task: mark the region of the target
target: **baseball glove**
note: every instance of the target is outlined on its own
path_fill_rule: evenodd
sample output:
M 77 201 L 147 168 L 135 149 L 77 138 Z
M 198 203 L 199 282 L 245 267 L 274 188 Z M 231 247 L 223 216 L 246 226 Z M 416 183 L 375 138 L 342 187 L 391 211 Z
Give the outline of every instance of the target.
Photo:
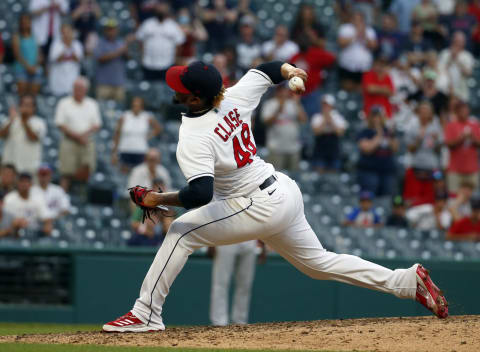
M 142 222 L 143 224 L 147 218 L 155 223 L 159 220 L 159 215 L 168 216 L 173 216 L 168 208 L 164 206 L 158 205 L 160 206 L 150 207 L 146 206 L 143 202 L 146 195 L 150 192 L 154 191 L 153 189 L 149 189 L 145 187 L 137 185 L 128 189 L 131 200 L 142 210 Z M 158 188 L 158 192 L 162 193 L 162 190 Z

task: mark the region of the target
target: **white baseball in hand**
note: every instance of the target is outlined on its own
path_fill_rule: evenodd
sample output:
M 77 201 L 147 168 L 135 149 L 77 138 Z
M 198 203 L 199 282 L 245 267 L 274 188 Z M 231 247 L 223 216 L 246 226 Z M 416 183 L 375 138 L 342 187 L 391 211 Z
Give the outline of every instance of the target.
M 304 92 L 305 90 L 304 82 L 303 81 L 300 77 L 294 76 L 289 80 L 288 85 L 291 90 L 298 93 L 299 92 Z

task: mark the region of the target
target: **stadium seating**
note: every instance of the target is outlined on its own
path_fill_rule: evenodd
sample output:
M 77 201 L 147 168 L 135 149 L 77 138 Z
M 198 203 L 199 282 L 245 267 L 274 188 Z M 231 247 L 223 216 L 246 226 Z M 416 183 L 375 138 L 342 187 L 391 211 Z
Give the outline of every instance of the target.
M 351 171 L 358 157 L 355 136 L 364 124 L 359 116 L 362 106 L 361 96 L 339 90 L 335 72 L 330 74 L 324 90 L 337 96 L 339 110 L 351 124 L 342 147 L 346 173 L 320 175 L 312 171 L 307 162 L 302 162 L 302 171 L 290 174 L 298 183 L 304 195 L 306 215 L 325 248 L 338 252 L 380 258 L 420 258 L 427 259 L 441 257 L 460 261 L 480 257 L 480 243 L 455 243 L 444 240 L 444 234 L 436 230 L 425 233 L 413 230 L 404 230 L 392 228 L 362 229 L 340 226 L 343 219 L 356 203 L 359 189 L 355 182 L 355 176 Z M 23 231 L 19 240 L 5 239 L 0 240 L 0 246 L 54 246 L 62 248 L 70 246 L 85 246 L 100 249 L 111 246 L 123 246 L 132 235 L 129 220 L 129 210 L 122 203 L 126 196 L 126 176 L 111 165 L 112 136 L 116 123 L 125 107 L 111 101 L 99 102 L 103 118 L 103 127 L 96 137 L 98 164 L 98 169 L 89 182 L 90 187 L 106 187 L 113 193 L 114 201 L 109 205 L 90 204 L 80 197 L 72 196 L 72 213 L 56 222 L 51 237 L 38 239 L 34 235 Z M 138 60 L 138 51 L 131 50 L 131 57 L 127 63 L 129 83 L 127 87 L 130 95 L 139 95 L 145 98 L 148 108 L 164 126 L 164 133 L 153 142 L 162 151 L 162 161 L 172 175 L 173 188 L 178 189 L 185 184 L 184 178 L 176 162 L 175 155 L 179 124 L 178 109 L 170 105 L 172 94 L 165 84 L 151 84 L 143 80 Z M 255 0 L 254 4 L 259 21 L 258 34 L 263 38 L 271 37 L 275 26 L 280 23 L 291 25 L 300 0 Z M 54 116 L 57 99 L 45 91 L 37 100 L 37 114 L 45 119 L 48 127 L 48 134 L 44 141 L 44 160 L 56 168 L 60 133 L 54 124 Z M 16 26 L 17 15 L 28 7 L 28 0 L 0 0 L 0 10 L 4 15 L 0 22 L 0 27 L 4 41 L 8 42 Z M 10 65 L 0 65 L 0 103 L 0 120 L 7 117 L 9 105 L 15 101 L 14 77 Z M 103 16 L 100 23 L 108 17 L 120 18 L 121 33 L 131 32 L 135 26 L 124 1 L 100 0 Z M 337 21 L 334 15 L 333 0 L 315 0 L 309 2 L 317 5 L 317 14 L 328 29 L 327 38 L 334 39 Z M 480 68 L 477 63 L 470 85 L 472 89 L 472 111 L 480 112 L 480 91 L 477 86 L 480 79 Z M 376 199 L 375 204 L 379 213 L 385 217 L 389 214 L 391 205 L 389 199 Z M 83 70 L 91 72 L 87 63 Z M 199 3 L 205 5 L 205 1 Z

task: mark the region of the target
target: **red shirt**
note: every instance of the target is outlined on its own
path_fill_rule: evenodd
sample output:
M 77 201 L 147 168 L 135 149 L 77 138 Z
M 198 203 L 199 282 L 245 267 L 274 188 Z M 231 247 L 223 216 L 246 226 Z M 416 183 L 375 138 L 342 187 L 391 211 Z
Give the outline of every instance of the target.
M 308 94 L 318 88 L 322 81 L 321 71 L 325 68 L 332 65 L 335 62 L 336 58 L 333 54 L 318 47 L 311 47 L 305 52 L 299 52 L 291 58 L 289 62 L 294 63 L 297 67 L 306 71 L 308 75 L 308 79 L 305 85 L 305 91 L 304 95 Z
M 474 173 L 479 170 L 478 155 L 477 147 L 468 138 L 464 143 L 453 148 L 449 148 L 450 152 L 450 159 L 448 167 L 448 171 L 459 173 L 468 174 Z M 474 119 L 470 119 L 464 122 L 458 121 L 452 121 L 447 124 L 444 131 L 445 137 L 445 141 L 448 143 L 460 137 L 464 130 L 470 128 L 472 136 L 475 136 L 475 138 L 480 139 L 480 124 Z
M 389 118 L 392 116 L 392 105 L 388 97 L 384 95 L 376 94 L 371 94 L 367 92 L 367 87 L 370 85 L 377 85 L 388 88 L 394 93 L 394 86 L 392 81 L 389 75 L 385 74 L 381 79 L 378 74 L 372 70 L 363 74 L 362 83 L 363 92 L 364 98 L 364 111 L 367 117 L 373 105 L 380 105 L 384 107 L 386 114 Z
M 475 234 L 479 239 L 480 237 L 480 222 L 474 223 L 472 221 L 470 217 L 466 217 L 461 219 L 454 222 L 450 228 L 449 231 L 450 235 L 456 235 L 454 236 L 460 238 L 466 235 Z

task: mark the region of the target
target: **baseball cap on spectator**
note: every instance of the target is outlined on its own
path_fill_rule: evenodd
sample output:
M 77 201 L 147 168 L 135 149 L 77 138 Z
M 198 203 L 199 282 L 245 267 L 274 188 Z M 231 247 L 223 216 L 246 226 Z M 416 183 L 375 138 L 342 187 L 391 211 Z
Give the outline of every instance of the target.
M 52 172 L 52 168 L 47 164 L 41 164 L 39 168 L 38 169 L 38 174 L 41 175 L 51 174 Z
M 437 77 L 437 73 L 433 70 L 429 69 L 426 69 L 423 75 L 426 80 L 431 80 L 435 81 Z
M 434 180 L 439 181 L 437 180 L 441 180 L 445 177 L 444 176 L 441 170 L 437 170 L 433 172 L 432 176 Z
M 404 200 L 402 196 L 400 195 L 396 195 L 395 197 L 394 195 L 392 202 L 393 206 L 403 206 L 404 204 Z
M 374 105 L 372 105 L 370 109 L 370 114 L 373 115 L 382 114 L 383 116 L 384 110 L 383 106 L 376 104 Z
M 24 172 L 22 173 L 20 173 L 18 177 L 18 180 L 30 180 L 31 182 L 32 178 L 31 174 Z
M 322 98 L 322 102 L 326 103 L 331 106 L 334 106 L 336 101 L 334 96 L 330 94 L 325 94 Z
M 255 27 L 256 23 L 256 21 L 254 17 L 250 15 L 245 15 L 240 19 L 239 24 L 242 26 L 248 26 Z
M 117 27 L 118 25 L 118 23 L 116 19 L 112 18 L 108 18 L 104 23 L 104 27 L 113 28 Z
M 192 94 L 199 97 L 206 98 L 212 98 L 219 94 L 222 88 L 223 84 L 222 78 L 219 72 L 213 65 L 205 63 L 201 61 L 196 61 L 187 66 L 173 66 L 169 68 L 166 74 L 166 82 L 170 88 L 177 92 L 185 94 Z
M 373 197 L 373 193 L 369 191 L 361 191 L 359 197 L 360 201 L 365 200 L 371 200 L 375 197 Z

